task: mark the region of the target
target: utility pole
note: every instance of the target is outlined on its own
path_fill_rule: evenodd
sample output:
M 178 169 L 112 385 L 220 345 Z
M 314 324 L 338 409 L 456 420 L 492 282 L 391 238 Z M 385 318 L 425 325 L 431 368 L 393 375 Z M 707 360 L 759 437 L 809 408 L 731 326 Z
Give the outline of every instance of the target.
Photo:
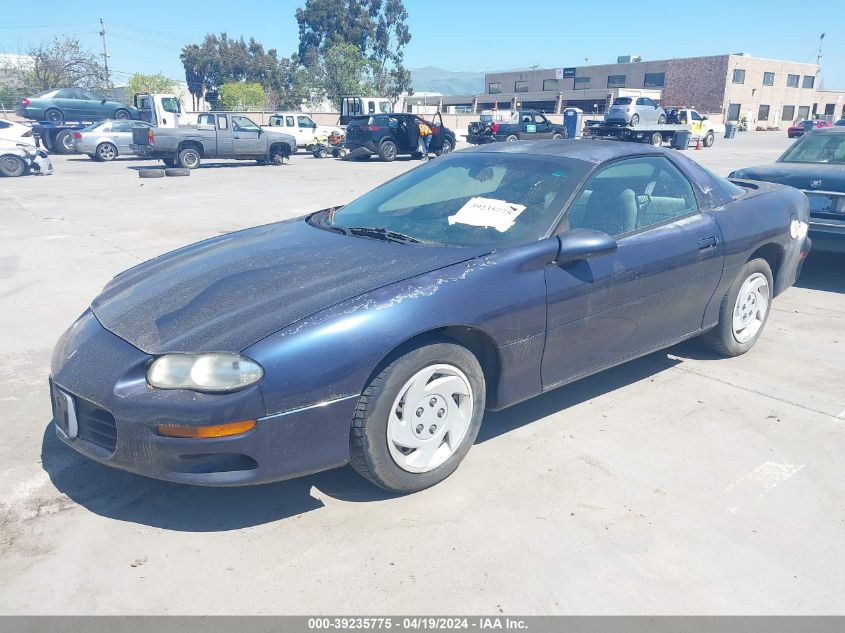
M 817 56 L 817 66 L 816 75 L 818 76 L 821 72 L 821 65 L 823 53 L 822 52 L 822 46 L 825 35 L 825 33 L 822 33 L 819 40 L 819 46 Z
M 101 29 L 99 33 L 102 38 L 103 50 L 102 57 L 103 55 L 104 62 L 106 85 L 108 96 L 111 97 L 111 84 L 108 63 L 108 58 L 106 36 L 106 30 L 103 19 L 101 17 L 99 20 L 101 27 Z

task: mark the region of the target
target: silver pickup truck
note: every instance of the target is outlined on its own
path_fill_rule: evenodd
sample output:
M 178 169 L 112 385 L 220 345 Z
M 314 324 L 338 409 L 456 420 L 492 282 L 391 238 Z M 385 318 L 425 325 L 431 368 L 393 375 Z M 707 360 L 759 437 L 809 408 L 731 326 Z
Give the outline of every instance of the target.
M 133 141 L 130 147 L 138 156 L 161 159 L 167 166 L 180 166 L 190 169 L 198 168 L 204 158 L 214 158 L 255 160 L 262 164 L 280 164 L 294 153 L 296 148 L 296 139 L 291 135 L 263 129 L 246 116 L 231 112 L 211 112 L 199 114 L 196 125 L 186 125 L 173 128 L 155 128 L 133 129 Z

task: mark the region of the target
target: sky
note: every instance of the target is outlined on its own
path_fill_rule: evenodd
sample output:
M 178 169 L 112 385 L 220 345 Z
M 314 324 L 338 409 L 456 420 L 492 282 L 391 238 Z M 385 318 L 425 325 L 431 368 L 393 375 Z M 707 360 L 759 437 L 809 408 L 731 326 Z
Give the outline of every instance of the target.
M 641 55 L 644 60 L 743 52 L 756 57 L 814 63 L 821 32 L 826 31 L 821 85 L 828 89 L 845 89 L 845 23 L 838 19 L 824 20 L 825 10 L 814 11 L 810 18 L 792 1 L 773 0 L 741 3 L 712 0 L 677 4 L 678 9 L 666 10 L 672 3 L 618 3 L 610 0 L 574 6 L 562 0 L 533 0 L 527 3 L 492 0 L 405 0 L 412 39 L 405 52 L 407 68 L 434 66 L 456 71 L 492 71 L 540 66 L 545 68 L 616 62 L 617 55 Z M 188 0 L 167 3 L 153 0 L 136 9 L 112 0 L 39 0 L 37 14 L 27 2 L 6 3 L 0 15 L 0 52 L 23 53 L 30 46 L 63 34 L 74 34 L 93 51 L 102 51 L 98 18 L 105 20 L 113 81 L 120 85 L 134 72 L 161 73 L 175 79 L 185 79 L 178 54 L 185 43 L 199 43 L 206 33 L 226 31 L 230 36 L 252 37 L 286 57 L 298 48 L 298 29 L 294 12 L 305 0 L 253 0 L 242 4 Z

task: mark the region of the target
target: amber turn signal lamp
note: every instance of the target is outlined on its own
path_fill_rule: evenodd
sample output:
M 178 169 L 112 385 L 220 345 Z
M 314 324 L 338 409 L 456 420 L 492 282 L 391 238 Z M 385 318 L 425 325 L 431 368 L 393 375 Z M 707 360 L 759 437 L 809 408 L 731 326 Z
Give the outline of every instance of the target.
M 253 429 L 256 425 L 256 420 L 244 420 L 225 424 L 206 426 L 189 426 L 166 424 L 157 425 L 157 433 L 162 436 L 181 438 L 192 438 L 196 439 L 215 438 L 232 436 L 241 434 Z

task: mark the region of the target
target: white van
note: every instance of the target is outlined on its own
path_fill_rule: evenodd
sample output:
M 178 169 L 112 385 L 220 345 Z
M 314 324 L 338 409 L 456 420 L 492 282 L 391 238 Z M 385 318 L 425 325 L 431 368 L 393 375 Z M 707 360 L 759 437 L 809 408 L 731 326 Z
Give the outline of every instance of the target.
M 264 127 L 271 131 L 282 132 L 292 135 L 296 139 L 297 147 L 304 147 L 312 142 L 315 137 L 328 136 L 334 132 L 344 134 L 338 126 L 324 126 L 316 124 L 311 117 L 300 112 L 276 112 L 269 116 L 268 125 Z

